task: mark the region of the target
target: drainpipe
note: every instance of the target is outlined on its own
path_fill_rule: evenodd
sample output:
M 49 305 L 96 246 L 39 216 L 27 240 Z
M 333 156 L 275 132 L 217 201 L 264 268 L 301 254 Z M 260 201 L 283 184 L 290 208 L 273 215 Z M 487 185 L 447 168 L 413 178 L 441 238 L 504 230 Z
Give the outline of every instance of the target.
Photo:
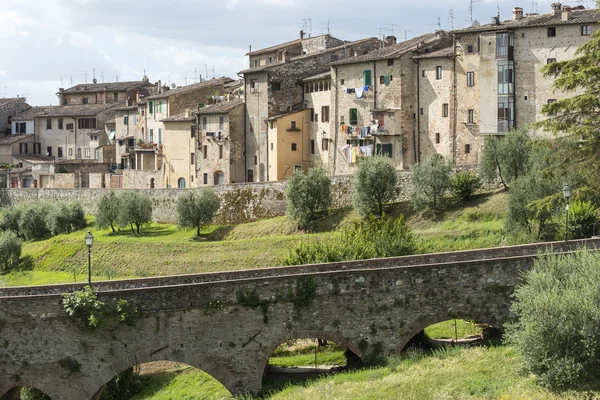
M 453 40 L 453 89 L 452 87 L 453 93 L 453 122 L 452 127 L 453 131 L 453 135 L 452 154 L 453 160 L 456 160 L 456 156 L 457 124 L 457 85 L 456 62 L 456 36 L 452 34 Z M 480 50 L 478 45 L 478 52 Z
M 248 177 L 247 170 L 248 172 L 247 161 L 247 94 L 245 76 L 243 79 L 238 72 L 238 77 L 244 80 L 244 130 L 243 141 L 244 173 L 244 182 L 248 182 Z M 250 48 L 251 50 L 251 45 Z
M 72 117 L 72 118 L 74 122 L 74 154 L 73 156 L 76 160 L 77 158 L 77 131 L 78 125 L 77 127 L 77 122 L 76 118 Z
M 421 120 L 420 117 L 421 113 L 420 102 L 420 78 L 421 74 L 420 65 L 420 59 L 416 58 L 417 74 L 417 108 L 416 112 L 417 120 L 417 127 L 416 138 L 413 131 L 413 149 L 415 153 L 415 163 L 420 163 L 421 145 L 421 139 L 420 124 Z
M 338 74 L 337 66 L 333 66 L 335 73 L 335 80 L 334 85 L 335 89 L 334 114 L 334 135 L 333 150 L 332 148 L 333 154 L 333 161 L 332 176 L 336 176 L 337 156 L 338 132 L 338 100 Z
M 373 64 L 373 79 L 372 77 L 374 84 L 373 83 L 374 89 L 374 109 L 377 109 L 377 90 L 378 86 L 377 85 L 378 83 L 377 78 L 376 65 L 376 61 L 374 61 Z
M 268 122 L 269 121 L 265 120 L 266 128 L 266 181 L 268 182 L 270 181 L 269 176 L 269 169 L 270 171 L 269 164 L 269 154 L 270 150 L 269 143 L 269 127 Z

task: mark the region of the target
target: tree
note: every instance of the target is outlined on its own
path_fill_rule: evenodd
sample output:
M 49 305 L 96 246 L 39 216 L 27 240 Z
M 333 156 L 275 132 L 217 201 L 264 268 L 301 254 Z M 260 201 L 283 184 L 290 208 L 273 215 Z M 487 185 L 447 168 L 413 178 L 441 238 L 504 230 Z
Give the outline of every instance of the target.
M 502 137 L 498 137 L 490 136 L 485 139 L 480 168 L 482 176 L 489 182 L 499 179 L 506 190 L 508 190 L 510 184 L 526 173 L 529 168 L 529 159 L 531 148 L 531 140 L 525 131 L 515 130 Z
M 195 192 L 189 192 L 182 194 L 177 203 L 178 225 L 182 228 L 196 228 L 197 232 L 197 236 L 200 236 L 201 227 L 211 222 L 218 212 L 220 205 L 220 201 L 218 196 L 215 191 L 207 188 L 202 190 L 198 194 Z
M 9 231 L 13 232 L 19 236 L 21 235 L 19 224 L 20 219 L 23 208 L 22 206 L 12 206 L 4 209 L 0 223 L 0 230 Z
M 302 226 L 306 226 L 314 220 L 318 212 L 326 210 L 331 206 L 331 182 L 323 167 L 310 168 L 306 176 L 302 171 L 296 170 L 287 183 L 286 196 L 288 200 L 287 215 L 292 219 L 297 221 Z
M 136 192 L 124 192 L 120 197 L 119 204 L 120 208 L 118 216 L 119 226 L 130 226 L 132 231 L 139 234 L 141 226 L 148 224 L 152 221 L 152 202 L 149 196 L 147 195 Z
M 50 233 L 47 223 L 46 217 L 49 213 L 49 206 L 45 203 L 33 203 L 26 206 L 24 206 L 19 219 L 19 228 L 26 240 L 38 240 L 43 238 Z
M 7 231 L 0 233 L 0 271 L 7 271 L 17 266 L 20 259 L 22 248 L 22 242 L 13 231 Z
M 481 184 L 481 181 L 478 175 L 472 172 L 461 171 L 457 173 L 452 177 L 451 182 L 451 190 L 453 195 L 458 201 L 462 201 L 464 202 L 470 200 L 476 190 L 480 188 Z
M 111 228 L 113 233 L 116 232 L 115 226 L 116 226 L 119 216 L 120 204 L 120 200 L 114 191 L 107 192 L 100 199 L 98 205 L 98 211 L 96 215 L 96 226 L 100 229 L 105 229 L 109 227 Z
M 437 213 L 443 208 L 443 204 L 442 199 L 450 187 L 451 183 L 452 164 L 449 162 L 445 162 L 438 155 L 434 155 L 419 165 L 415 165 L 412 169 L 412 182 L 413 186 L 412 195 L 412 201 L 414 209 L 428 208 Z
M 532 268 L 526 275 L 523 284 L 517 288 L 512 310 L 518 318 L 514 323 L 507 325 L 506 336 L 508 343 L 516 347 L 522 358 L 526 371 L 535 374 L 543 385 L 555 390 L 597 390 L 600 382 L 600 342 L 598 338 L 598 328 L 600 324 L 600 287 L 600 270 L 597 266 L 600 262 L 600 255 L 593 251 L 585 250 L 573 255 L 548 255 L 536 259 Z
M 365 158 L 359 165 L 352 179 L 353 187 L 353 204 L 356 210 L 364 217 L 374 214 L 382 217 L 384 213 L 384 204 L 395 199 L 396 192 L 397 176 L 395 168 L 390 162 L 388 158 L 378 156 Z

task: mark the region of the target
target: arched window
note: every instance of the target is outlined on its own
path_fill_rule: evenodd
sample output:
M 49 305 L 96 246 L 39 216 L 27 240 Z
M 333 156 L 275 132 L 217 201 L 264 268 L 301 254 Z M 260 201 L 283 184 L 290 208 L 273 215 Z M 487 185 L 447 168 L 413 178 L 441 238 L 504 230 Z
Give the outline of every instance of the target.
M 322 81 L 319 83 L 319 91 L 323 91 L 324 89 L 324 85 Z
M 307 83 L 305 86 L 305 93 L 309 93 L 310 87 L 309 83 L 308 85 Z
M 187 188 L 186 187 L 186 182 L 184 178 L 179 178 L 178 183 L 178 188 L 183 189 Z
M 314 90 L 314 85 L 311 81 L 310 86 L 310 92 L 312 93 Z
M 214 185 L 221 185 L 225 183 L 224 180 L 224 173 L 221 171 L 216 171 L 214 174 Z

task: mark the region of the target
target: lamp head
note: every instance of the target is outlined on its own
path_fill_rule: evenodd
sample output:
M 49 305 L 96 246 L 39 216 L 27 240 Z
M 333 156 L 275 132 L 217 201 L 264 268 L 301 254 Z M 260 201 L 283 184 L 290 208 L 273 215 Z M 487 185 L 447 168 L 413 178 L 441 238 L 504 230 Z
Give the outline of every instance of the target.
M 91 246 L 93 243 L 93 236 L 89 230 L 85 236 L 85 242 L 87 246 Z
M 567 201 L 571 198 L 572 191 L 571 187 L 567 184 L 566 184 L 563 189 L 563 193 L 564 197 Z

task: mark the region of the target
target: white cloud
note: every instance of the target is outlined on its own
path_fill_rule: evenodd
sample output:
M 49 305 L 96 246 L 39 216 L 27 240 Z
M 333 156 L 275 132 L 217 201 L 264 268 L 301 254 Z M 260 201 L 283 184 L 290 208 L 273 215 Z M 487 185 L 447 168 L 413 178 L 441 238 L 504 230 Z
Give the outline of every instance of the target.
M 8 73 L 6 71 L 2 70 L 0 70 L 0 77 L 8 77 Z

